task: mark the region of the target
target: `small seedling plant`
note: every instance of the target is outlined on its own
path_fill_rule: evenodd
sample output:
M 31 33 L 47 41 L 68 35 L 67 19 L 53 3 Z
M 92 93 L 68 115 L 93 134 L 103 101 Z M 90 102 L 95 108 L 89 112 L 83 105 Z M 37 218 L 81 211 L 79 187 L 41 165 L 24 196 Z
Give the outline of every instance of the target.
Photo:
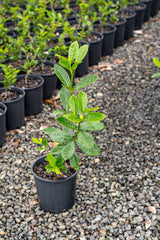
M 12 67 L 12 65 L 7 66 L 4 64 L 0 64 L 0 68 L 1 67 L 4 74 L 3 87 L 4 85 L 5 91 L 5 95 L 4 97 L 6 101 L 8 94 L 7 96 L 8 90 L 12 89 L 11 88 L 11 85 L 15 84 L 17 75 L 20 70 L 18 70 Z
M 107 22 L 109 17 L 112 13 L 112 7 L 111 9 L 112 1 L 109 1 L 107 2 L 103 0 L 102 0 L 98 3 L 97 3 L 99 15 L 100 15 L 100 24 L 101 26 L 105 26 Z
M 127 0 L 118 0 L 117 4 L 119 7 L 119 9 L 122 15 L 124 14 L 124 11 L 129 4 L 129 1 Z
M 160 68 L 160 60 L 157 58 L 153 58 L 153 61 L 156 66 Z M 160 77 L 160 72 L 158 72 L 154 74 L 153 73 L 152 78 L 159 77 Z
M 63 86 L 60 91 L 60 99 L 64 110 L 56 110 L 52 113 L 56 116 L 56 120 L 61 126 L 61 130 L 54 127 L 49 127 L 43 130 L 42 131 L 48 134 L 53 142 L 57 142 L 59 144 L 49 152 L 48 145 L 46 138 L 42 139 L 33 138 L 33 142 L 38 144 L 39 146 L 38 150 L 47 150 L 47 156 L 45 159 L 48 163 L 45 168 L 47 172 L 54 172 L 58 175 L 67 172 L 66 161 L 69 161 L 71 167 L 77 171 L 79 170 L 79 166 L 80 160 L 76 152 L 77 146 L 86 154 L 91 156 L 95 156 L 100 154 L 100 149 L 96 144 L 93 137 L 89 132 L 101 130 L 105 128 L 105 125 L 101 122 L 105 117 L 104 113 L 96 112 L 100 107 L 88 108 L 88 99 L 87 95 L 84 91 L 80 90 L 96 81 L 98 77 L 93 75 L 90 75 L 83 78 L 73 87 L 73 80 L 75 72 L 77 67 L 82 61 L 87 53 L 88 49 L 88 45 L 84 45 L 79 48 L 78 42 L 76 41 L 71 44 L 69 48 L 68 57 L 58 56 L 60 58 L 59 65 L 55 63 L 54 70 L 57 76 L 61 81 Z M 69 70 L 70 76 L 69 75 L 66 70 Z
M 25 85 L 27 85 L 28 81 L 28 77 L 30 73 L 32 73 L 34 68 L 37 66 L 38 62 L 39 61 L 35 59 L 35 55 L 33 54 L 34 50 L 34 45 L 32 39 L 31 39 L 30 43 L 28 45 L 24 44 L 21 48 L 21 49 L 25 55 L 26 57 L 25 61 L 24 62 L 21 66 L 21 67 L 24 71 L 26 73 L 25 78 Z

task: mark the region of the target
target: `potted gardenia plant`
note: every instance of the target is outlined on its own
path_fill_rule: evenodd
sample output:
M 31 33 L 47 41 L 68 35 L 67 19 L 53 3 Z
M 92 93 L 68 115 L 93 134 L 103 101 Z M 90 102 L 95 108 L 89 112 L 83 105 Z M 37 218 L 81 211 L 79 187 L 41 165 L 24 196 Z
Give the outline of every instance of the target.
M 3 86 L 5 87 L 0 88 L 0 102 L 4 103 L 7 107 L 6 124 L 6 129 L 9 130 L 20 128 L 24 123 L 24 98 L 25 94 L 24 90 L 19 88 L 14 87 L 10 87 L 16 82 L 16 77 L 19 71 L 11 66 L 12 65 L 7 66 L 4 64 L 0 64 L 0 68 L 1 67 L 4 74 Z
M 46 156 L 41 157 L 34 162 L 32 166 L 32 172 L 35 178 L 36 185 L 41 207 L 46 211 L 57 213 L 70 209 L 74 205 L 75 198 L 76 178 L 79 167 L 80 160 L 76 152 L 78 146 L 86 155 L 95 156 L 101 153 L 92 136 L 88 131 L 96 131 L 104 129 L 104 124 L 99 122 L 105 118 L 104 114 L 95 111 L 99 109 L 98 107 L 92 108 L 88 108 L 88 101 L 87 94 L 84 92 L 79 90 L 89 85 L 97 80 L 97 76 L 90 75 L 83 78 L 73 87 L 73 79 L 77 66 L 81 63 L 88 51 L 88 45 L 84 45 L 79 48 L 77 40 L 70 45 L 67 58 L 59 55 L 60 60 L 59 65 L 55 64 L 54 69 L 57 76 L 61 81 L 63 86 L 60 91 L 60 99 L 63 106 L 64 110 L 56 110 L 52 113 L 56 116 L 56 120 L 62 127 L 62 129 L 58 129 L 54 127 L 49 127 L 43 130 L 42 131 L 50 135 L 51 140 L 58 143 L 58 145 L 50 151 L 48 145 L 46 138 L 42 139 L 33 138 L 33 142 L 39 145 L 38 150 L 46 150 L 47 154 Z M 69 70 L 70 76 L 69 75 L 65 69 Z M 76 94 L 72 93 L 76 92 Z

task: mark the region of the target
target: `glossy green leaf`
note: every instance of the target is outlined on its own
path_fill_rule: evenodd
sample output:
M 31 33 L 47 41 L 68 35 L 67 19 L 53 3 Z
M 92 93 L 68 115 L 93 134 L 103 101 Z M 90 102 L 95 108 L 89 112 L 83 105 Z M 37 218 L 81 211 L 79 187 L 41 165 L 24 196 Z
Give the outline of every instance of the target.
M 56 166 L 63 170 L 65 172 L 67 172 L 67 170 L 65 166 L 64 165 L 64 159 L 61 157 L 57 157 L 56 160 Z
M 94 144 L 94 139 L 91 134 L 88 133 L 83 131 L 79 131 L 77 135 L 77 139 L 78 137 L 77 141 L 78 143 L 88 148 L 92 147 L 95 143 Z
M 86 44 L 82 46 L 78 49 L 76 57 L 77 61 L 80 62 L 84 59 L 88 51 L 88 44 Z
M 85 92 L 81 91 L 80 91 L 78 95 L 79 107 L 82 113 L 84 113 L 85 109 L 87 108 L 88 102 L 87 94 Z
M 77 171 L 79 171 L 79 164 L 80 160 L 78 156 L 74 153 L 70 159 L 69 160 L 70 164 L 74 170 L 75 169 Z
M 106 116 L 104 114 L 96 112 L 89 112 L 91 113 L 87 113 L 84 118 L 84 121 L 91 122 L 95 122 L 103 120 Z
M 46 138 L 44 138 L 42 142 L 43 146 L 46 147 L 48 143 Z
M 68 110 L 68 106 L 69 102 L 70 93 L 66 88 L 62 87 L 60 90 L 60 99 L 63 106 L 66 111 Z
M 50 153 L 48 153 L 46 159 L 44 160 L 47 160 L 52 167 L 54 167 L 56 162 L 56 161 L 52 154 Z
M 57 129 L 53 127 L 49 127 L 44 129 L 41 131 L 49 134 L 55 133 L 53 132 L 57 131 Z
M 57 76 L 60 80 L 64 86 L 70 86 L 71 85 L 70 78 L 66 70 L 61 66 L 57 64 L 54 65 L 54 70 Z
M 62 131 L 58 129 L 56 129 L 58 130 L 51 134 L 50 135 L 51 140 L 55 142 L 62 143 L 64 142 L 64 135 Z
M 64 146 L 60 145 L 57 146 L 51 150 L 51 154 L 56 155 L 56 154 L 60 154 Z
M 152 78 L 159 77 L 160 77 L 160 72 L 158 73 L 156 73 L 152 75 Z
M 64 147 L 61 154 L 62 154 L 63 159 L 66 160 L 71 158 L 75 150 L 75 144 L 72 140 L 72 142 L 70 142 L 66 145 Z
M 154 64 L 160 68 L 160 60 L 157 58 L 153 58 L 153 60 Z
M 78 143 L 77 143 L 80 149 L 86 154 L 90 156 L 95 156 L 100 155 L 100 151 L 99 147 L 95 144 L 90 148 L 85 147 L 82 145 Z
M 77 115 L 73 114 L 69 114 L 67 117 L 67 119 L 68 119 L 73 122 L 78 123 L 80 123 L 82 121 Z
M 70 45 L 68 55 L 70 59 L 71 63 L 75 60 L 77 53 L 77 52 L 79 48 L 78 42 L 76 41 L 74 42 Z
M 99 107 L 95 107 L 93 108 L 87 108 L 85 109 L 85 113 L 93 111 L 99 110 Z
M 56 110 L 54 111 L 53 112 L 54 117 L 55 116 L 65 114 L 65 111 L 63 110 Z
M 69 62 L 67 58 L 63 58 L 65 59 L 61 59 L 59 62 L 60 65 L 68 70 L 70 70 L 71 67 Z
M 88 76 L 87 76 L 82 79 L 78 82 L 74 88 L 75 92 L 77 90 L 79 90 L 89 85 L 94 82 L 98 79 L 98 77 L 94 75 L 90 75 Z
M 76 96 L 74 95 L 72 95 L 69 100 L 69 106 L 71 110 L 71 112 L 74 112 L 72 113 L 77 114 L 78 110 L 78 100 Z
M 103 123 L 99 122 L 83 122 L 82 124 L 81 122 L 80 129 L 80 130 L 91 131 L 99 131 L 104 129 L 105 127 L 105 125 Z
M 41 142 L 36 138 L 32 138 L 32 141 L 37 144 L 41 144 Z
M 56 121 L 60 124 L 68 128 L 75 130 L 78 129 L 76 127 L 71 121 L 64 117 L 60 117 L 56 118 Z

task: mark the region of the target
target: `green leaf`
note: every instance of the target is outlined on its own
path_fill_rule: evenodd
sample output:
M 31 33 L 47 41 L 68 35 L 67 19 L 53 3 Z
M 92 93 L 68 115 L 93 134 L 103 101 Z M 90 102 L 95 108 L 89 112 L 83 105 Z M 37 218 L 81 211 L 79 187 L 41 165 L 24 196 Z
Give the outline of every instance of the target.
M 64 134 L 65 138 L 66 137 L 72 138 L 73 137 L 72 132 L 72 130 L 64 126 L 63 125 L 63 130 L 62 130 Z
M 49 163 L 53 168 L 55 165 L 56 161 L 52 154 L 50 153 L 48 153 L 46 158 L 44 159 L 49 162 Z
M 70 159 L 72 156 L 75 150 L 75 144 L 72 140 L 72 142 L 70 142 L 66 145 L 64 147 L 62 151 L 62 156 L 64 160 Z
M 64 68 L 57 64 L 54 65 L 54 70 L 57 76 L 60 80 L 64 86 L 70 86 L 71 85 L 70 78 L 67 72 Z
M 63 143 L 64 141 L 64 134 L 61 130 L 57 129 L 54 133 L 50 134 L 50 136 L 51 140 L 59 143 Z
M 95 122 L 103 120 L 106 116 L 104 114 L 96 112 L 89 112 L 91 113 L 87 113 L 84 118 L 83 120 L 87 122 Z
M 80 160 L 78 156 L 74 153 L 70 159 L 69 160 L 70 164 L 74 170 L 75 169 L 77 171 L 79 171 L 79 164 Z
M 60 145 L 57 146 L 51 150 L 51 154 L 56 155 L 56 154 L 60 154 L 64 146 Z
M 72 43 L 69 48 L 69 52 L 68 55 L 70 59 L 71 63 L 75 60 L 77 53 L 77 52 L 79 48 L 78 42 L 76 41 Z
M 65 167 L 63 163 L 64 163 L 64 161 L 62 157 L 57 157 L 56 161 L 56 165 L 57 167 L 65 172 L 67 172 L 67 168 Z
M 53 113 L 54 117 L 55 116 L 63 114 L 65 114 L 65 111 L 63 110 L 57 110 L 53 111 Z
M 87 76 L 80 80 L 76 85 L 74 89 L 74 91 L 79 90 L 82 88 L 83 88 L 89 85 L 94 82 L 98 79 L 98 77 L 94 75 L 91 75 Z
M 44 138 L 42 142 L 43 146 L 46 147 L 48 143 L 46 138 Z
M 41 144 L 41 142 L 36 138 L 32 138 L 32 141 L 37 144 Z
M 85 109 L 85 113 L 93 111 L 99 110 L 99 107 L 95 107 L 93 108 L 87 108 Z
M 59 117 L 55 119 L 57 120 L 57 122 L 62 125 L 68 128 L 75 130 L 77 130 L 76 126 L 69 120 L 67 118 L 63 117 Z
M 103 123 L 99 122 L 83 122 L 80 126 L 80 130 L 91 131 L 99 131 L 104 129 L 105 127 L 105 125 Z
M 65 68 L 69 70 L 71 69 L 70 63 L 69 62 L 67 58 L 63 58 L 65 59 L 61 59 L 59 62 L 60 65 Z
M 153 58 L 153 62 L 156 63 L 154 64 L 160 68 L 160 60 L 157 58 Z
M 52 166 L 49 164 L 45 166 L 46 171 L 49 173 L 50 172 L 54 172 L 58 175 L 62 173 L 61 172 L 60 169 L 56 166 Z
M 91 147 L 95 144 L 94 141 L 94 140 L 91 134 L 87 133 L 88 132 L 79 131 L 77 135 L 77 139 L 78 137 L 77 141 L 78 143 L 86 147 L 86 148 L 90 148 Z
M 68 110 L 69 101 L 70 93 L 66 88 L 62 87 L 60 90 L 60 99 L 63 106 L 66 111 Z
M 88 44 L 86 44 L 82 46 L 78 49 L 76 57 L 77 61 L 80 62 L 83 60 L 86 55 L 88 51 Z
M 158 73 L 156 73 L 151 76 L 152 78 L 159 77 L 160 77 L 160 72 Z
M 99 147 L 95 144 L 90 148 L 85 147 L 82 145 L 78 143 L 77 143 L 80 149 L 86 154 L 90 156 L 95 156 L 100 155 L 100 151 Z
M 78 110 L 78 100 L 76 96 L 74 95 L 72 95 L 69 100 L 69 104 L 71 111 L 75 114 L 77 114 Z
M 87 108 L 88 102 L 87 94 L 85 92 L 81 91 L 80 91 L 78 95 L 79 107 L 82 113 L 84 113 L 85 109 Z
M 67 119 L 68 119 L 73 122 L 78 123 L 80 123 L 82 121 L 77 115 L 73 114 L 69 114 L 68 116 L 67 114 Z
M 53 132 L 57 131 L 57 129 L 53 127 L 49 127 L 44 129 L 41 131 L 49 134 L 55 133 Z
M 42 147 L 38 147 L 37 150 L 40 151 L 45 149 Z

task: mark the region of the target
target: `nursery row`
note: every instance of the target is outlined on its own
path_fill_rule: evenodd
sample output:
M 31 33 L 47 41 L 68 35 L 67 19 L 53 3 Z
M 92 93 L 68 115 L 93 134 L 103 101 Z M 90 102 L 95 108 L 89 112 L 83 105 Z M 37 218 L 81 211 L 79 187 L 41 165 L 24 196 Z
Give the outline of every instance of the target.
M 0 64 L 1 68 L 0 77 L 0 91 L 1 113 L 0 145 L 3 144 L 5 137 L 5 124 L 8 131 L 9 130 L 21 127 L 24 123 L 24 115 L 28 116 L 36 114 L 40 112 L 42 108 L 42 101 L 51 98 L 53 93 L 56 88 L 61 88 L 61 83 L 54 72 L 54 64 L 58 61 L 57 54 L 66 55 L 70 44 L 75 40 L 79 41 L 80 45 L 88 44 L 89 51 L 83 61 L 78 67 L 76 71 L 75 76 L 81 77 L 88 72 L 88 66 L 96 65 L 100 60 L 101 56 L 111 55 L 114 48 L 123 45 L 124 41 L 132 37 L 134 29 L 141 29 L 143 22 L 148 21 L 150 16 L 154 16 L 158 10 L 160 1 L 151 0 L 144 3 L 140 2 L 129 2 L 125 0 L 114 2 L 107 2 L 102 0 L 100 1 L 41 1 L 27 2 L 16 1 L 12 2 L 8 1 L 4 1 L 1 5 L 0 53 Z M 10 87 L 14 84 L 14 88 Z
M 87 95 L 82 89 L 96 81 L 98 77 L 91 75 L 81 78 L 79 82 L 74 84 L 74 76 L 82 76 L 88 72 L 88 67 L 98 63 L 103 55 L 104 56 L 112 54 L 114 48 L 123 45 L 123 42 L 133 36 L 133 31 L 142 27 L 143 21 L 146 21 L 158 11 L 158 5 L 159 1 L 156 1 L 157 7 L 153 15 L 153 10 L 154 2 L 148 7 L 141 3 L 122 1 L 115 2 L 97 1 L 77 1 L 77 4 L 69 1 L 58 1 L 41 1 L 27 2 L 25 4 L 13 2 L 12 6 L 8 4 L 2 4 L 3 11 L 0 49 L 1 53 L 0 63 L 1 69 L 0 75 L 1 79 L 0 98 L 0 131 L 1 139 L 0 145 L 2 145 L 5 139 L 5 123 L 7 130 L 14 129 L 20 127 L 24 124 L 24 116 L 36 114 L 41 111 L 43 99 L 50 98 L 56 88 L 60 88 L 60 98 L 63 109 L 53 111 L 55 118 L 60 127 L 48 127 L 43 130 L 57 146 L 50 150 L 47 138 L 32 138 L 33 142 L 38 145 L 38 150 L 46 152 L 46 155 L 36 160 L 32 166 L 32 174 L 34 175 L 41 208 L 54 213 L 59 213 L 69 209 L 73 206 L 75 199 L 76 177 L 79 170 L 80 160 L 78 154 L 80 150 L 87 155 L 92 156 L 100 155 L 100 149 L 90 132 L 102 130 L 105 128 L 105 124 L 101 122 L 106 117 L 103 113 L 97 112 L 98 107 L 89 108 Z
M 24 115 L 28 116 L 36 114 L 40 112 L 42 108 L 42 101 L 51 98 L 55 89 L 60 89 L 62 85 L 54 72 L 54 64 L 58 61 L 57 54 L 66 55 L 70 44 L 75 40 L 79 41 L 80 45 L 88 44 L 89 50 L 86 56 L 76 70 L 75 76 L 81 77 L 88 72 L 88 67 L 97 64 L 100 60 L 102 56 L 111 55 L 114 48 L 123 45 L 124 41 L 132 37 L 134 29 L 141 29 L 143 22 L 148 21 L 150 16 L 154 16 L 158 10 L 160 1 L 151 0 L 144 3 L 138 2 L 118 1 L 117 3 L 102 1 L 77 1 L 77 3 L 72 1 L 35 1 L 34 3 L 29 1 L 25 3 L 20 1 L 14 2 L 4 1 L 1 7 L 0 54 L 0 64 L 1 68 L 0 77 L 0 102 L 2 102 L 0 108 L 0 114 L 1 126 L 0 133 L 1 137 L 0 142 L 0 146 L 4 143 L 5 137 L 5 128 L 9 130 L 21 127 L 24 123 Z

